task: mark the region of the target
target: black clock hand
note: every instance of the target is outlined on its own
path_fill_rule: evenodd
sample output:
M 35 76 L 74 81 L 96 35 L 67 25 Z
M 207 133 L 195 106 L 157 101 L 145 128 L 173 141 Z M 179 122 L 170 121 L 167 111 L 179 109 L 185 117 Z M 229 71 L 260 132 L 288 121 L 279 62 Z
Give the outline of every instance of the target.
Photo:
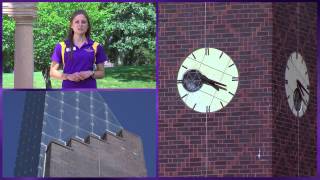
M 302 84 L 298 79 L 297 82 L 299 88 L 302 93 L 303 96 L 305 94 L 301 91 L 304 90 L 309 96 L 309 92 L 308 91 Z
M 201 74 L 203 77 L 210 81 L 211 81 L 216 84 L 220 86 L 226 86 L 226 85 L 216 81 L 212 80 Z
M 226 85 L 215 81 L 208 78 L 200 73 L 198 74 L 200 74 L 200 78 L 202 82 L 209 85 L 213 87 L 217 90 L 221 89 L 226 90 L 228 90 L 224 87 L 221 86 L 226 86 Z
M 303 96 L 300 97 L 304 96 L 304 94 L 301 88 L 301 85 L 299 81 L 297 79 L 297 86 L 299 94 Z
M 218 91 L 219 91 L 220 88 L 218 88 L 220 87 L 214 84 L 209 84 L 210 85 Z M 205 83 L 207 84 L 208 83 L 204 82 Z
M 309 96 L 309 94 L 308 90 L 304 87 L 300 81 L 299 82 L 299 83 L 303 91 L 304 90 Z
M 220 88 L 220 87 L 213 82 L 209 81 L 211 80 L 209 79 L 205 76 L 201 74 L 200 73 L 200 78 L 202 82 L 203 83 L 207 84 L 211 86 L 217 90 L 218 92 Z
M 296 81 L 298 82 L 298 88 L 299 89 L 297 89 L 302 101 L 303 101 L 303 102 L 306 106 L 307 104 L 303 97 L 303 93 L 301 89 L 301 84 L 299 84 L 301 82 Z
M 306 106 L 307 104 L 302 95 L 303 95 L 303 93 L 300 88 L 299 86 L 298 91 L 299 95 L 300 93 L 301 99 Z
M 207 84 L 211 86 L 217 90 L 218 92 L 220 88 L 220 87 L 214 83 L 211 82 L 210 84 L 209 80 L 204 80 L 201 75 L 201 79 L 202 83 Z
M 217 85 L 219 89 L 221 89 L 227 91 L 227 89 L 226 88 L 219 85 Z
M 218 89 L 221 89 L 226 91 L 227 89 L 225 87 L 221 87 L 223 86 L 219 84 L 221 83 L 217 84 L 219 83 L 213 80 L 208 79 L 210 80 L 206 82 L 203 83 L 209 84 L 209 85 L 218 87 Z

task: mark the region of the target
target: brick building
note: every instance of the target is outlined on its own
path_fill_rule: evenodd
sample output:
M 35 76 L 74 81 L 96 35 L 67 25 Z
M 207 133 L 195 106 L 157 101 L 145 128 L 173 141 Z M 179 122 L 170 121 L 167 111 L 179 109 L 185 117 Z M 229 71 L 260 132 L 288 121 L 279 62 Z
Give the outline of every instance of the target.
M 316 93 L 317 83 L 316 79 L 317 37 L 317 3 L 229 3 L 225 2 L 203 3 L 159 3 L 158 29 L 159 77 L 159 147 L 159 176 L 306 176 L 316 176 Z M 239 73 L 239 83 L 237 91 L 232 100 L 228 105 L 219 111 L 212 113 L 202 113 L 196 112 L 186 106 L 179 95 L 177 88 L 177 75 L 181 64 L 188 55 L 196 49 L 205 47 L 206 42 L 207 47 L 219 49 L 229 55 L 237 66 Z M 310 97 L 306 112 L 302 117 L 295 116 L 288 105 L 285 87 L 285 73 L 288 60 L 292 52 L 299 52 L 304 59 L 308 72 L 310 84 Z M 208 124 L 206 133 L 206 119 Z
M 51 91 L 31 91 L 26 93 L 26 98 L 25 105 L 21 127 L 17 155 L 14 172 L 15 176 L 24 177 L 42 177 L 46 176 L 51 177 L 107 177 L 146 176 L 147 174 L 144 160 L 142 140 L 139 137 L 125 130 L 110 109 L 108 105 L 98 92 L 81 92 L 77 91 L 73 92 Z
M 142 177 L 147 175 L 145 166 L 142 148 L 142 143 L 139 137 L 127 131 L 124 130 L 117 136 L 110 133 L 105 133 L 101 138 L 90 134 L 84 141 L 78 141 L 80 140 L 72 137 L 66 145 L 62 144 L 57 141 L 53 141 L 48 145 L 45 175 L 47 177 Z

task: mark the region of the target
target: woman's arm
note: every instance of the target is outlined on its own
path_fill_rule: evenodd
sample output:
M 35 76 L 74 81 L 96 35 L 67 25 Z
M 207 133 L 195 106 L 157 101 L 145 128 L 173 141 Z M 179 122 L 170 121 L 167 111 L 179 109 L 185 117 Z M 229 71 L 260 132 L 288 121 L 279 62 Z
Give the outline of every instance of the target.
M 90 77 L 94 78 L 95 79 L 100 79 L 104 78 L 105 73 L 104 68 L 104 63 L 99 63 L 101 64 L 97 64 L 97 69 L 94 71 L 83 71 L 79 72 L 80 78 L 82 80 L 84 80 Z
M 71 74 L 67 74 L 61 73 L 58 71 L 59 65 L 60 64 L 54 61 L 52 61 L 50 69 L 50 77 L 55 78 L 61 80 L 68 80 L 77 82 L 80 81 L 80 78 L 78 74 L 77 73 Z
M 104 63 L 99 63 L 101 64 L 97 64 L 97 67 L 96 72 L 95 70 L 92 76 L 94 79 L 100 79 L 104 78 L 105 74 Z
M 59 66 L 59 63 L 58 63 L 54 61 L 52 61 L 50 69 L 50 77 L 61 80 L 67 80 L 67 75 L 59 72 L 58 70 Z

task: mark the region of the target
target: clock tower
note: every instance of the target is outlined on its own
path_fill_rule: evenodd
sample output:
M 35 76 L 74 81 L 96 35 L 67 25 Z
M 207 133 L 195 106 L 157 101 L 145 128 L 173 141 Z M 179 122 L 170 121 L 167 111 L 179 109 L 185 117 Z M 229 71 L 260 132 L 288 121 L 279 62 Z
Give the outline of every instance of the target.
M 317 74 L 316 70 L 317 60 L 317 3 L 239 3 L 219 2 L 213 3 L 159 3 L 159 31 L 158 35 L 159 73 L 159 130 L 158 150 L 159 176 L 316 176 L 316 140 Z

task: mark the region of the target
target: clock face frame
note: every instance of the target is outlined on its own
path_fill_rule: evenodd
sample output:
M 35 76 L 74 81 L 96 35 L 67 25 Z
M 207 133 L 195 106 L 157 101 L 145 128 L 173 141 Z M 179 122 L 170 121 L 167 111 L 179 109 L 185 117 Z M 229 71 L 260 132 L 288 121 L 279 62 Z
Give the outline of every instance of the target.
M 218 111 L 227 106 L 227 105 L 235 95 L 238 87 L 239 77 L 238 70 L 235 63 L 233 61 L 226 53 L 218 49 L 212 48 L 202 48 L 194 51 L 183 61 L 178 72 L 177 79 L 177 86 L 180 97 L 182 99 L 186 106 L 198 112 L 205 113 Z
M 309 103 L 310 89 L 309 87 L 310 85 L 308 72 L 306 64 L 303 58 L 300 53 L 294 52 L 289 56 L 289 57 L 287 62 L 285 74 L 285 87 L 287 99 L 287 101 L 292 112 L 296 117 L 302 117 L 305 113 L 307 109 L 307 107 Z

